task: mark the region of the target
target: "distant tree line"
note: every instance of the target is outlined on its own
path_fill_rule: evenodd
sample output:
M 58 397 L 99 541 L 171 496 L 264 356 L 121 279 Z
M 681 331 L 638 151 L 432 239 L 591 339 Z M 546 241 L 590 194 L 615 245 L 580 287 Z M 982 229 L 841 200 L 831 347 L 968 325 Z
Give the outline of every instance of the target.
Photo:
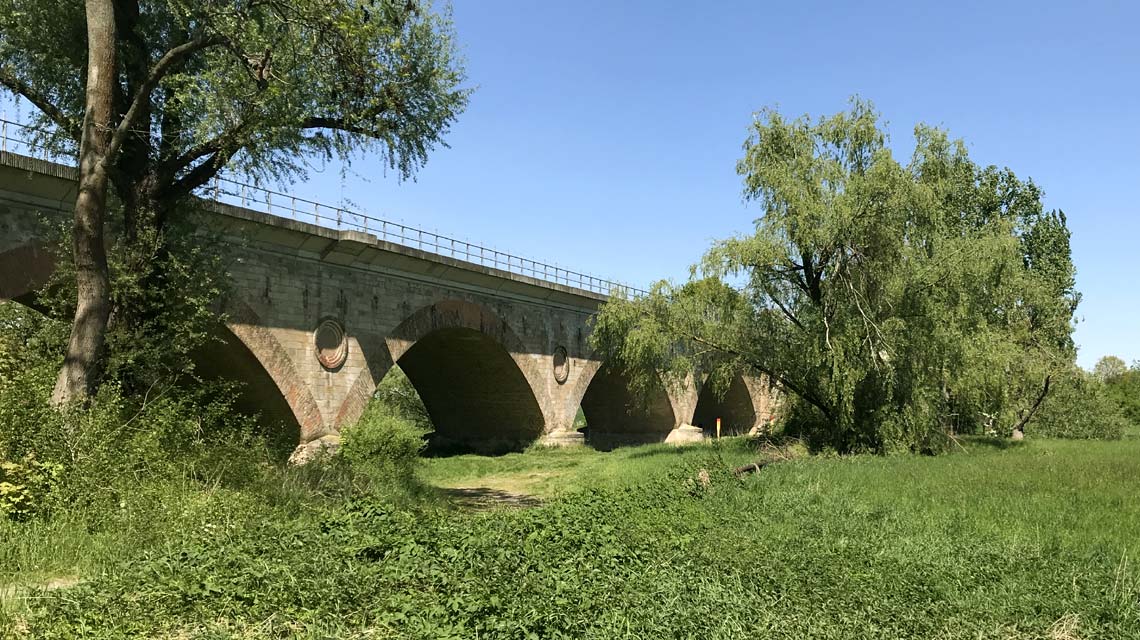
M 1108 395 L 1120 408 L 1124 415 L 1133 425 L 1140 426 L 1140 361 L 1134 361 L 1129 368 L 1121 358 L 1114 356 L 1105 356 L 1096 363 L 1093 372 L 1093 376 L 1104 384 Z

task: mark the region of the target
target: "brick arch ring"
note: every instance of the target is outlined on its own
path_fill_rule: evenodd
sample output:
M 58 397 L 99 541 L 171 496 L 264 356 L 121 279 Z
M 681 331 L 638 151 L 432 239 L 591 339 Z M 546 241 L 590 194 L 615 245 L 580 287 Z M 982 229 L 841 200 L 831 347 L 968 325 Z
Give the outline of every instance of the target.
M 582 372 L 579 376 L 571 394 L 567 398 L 569 408 L 576 411 L 599 371 L 607 364 L 599 358 L 595 350 L 591 350 L 588 361 L 584 364 Z M 664 391 L 674 415 L 675 427 L 678 422 L 679 408 L 673 393 L 669 387 L 661 377 L 657 376 L 658 383 Z
M 355 380 L 337 415 L 335 427 L 351 424 L 362 414 L 371 397 L 373 391 L 397 360 L 421 339 L 438 329 L 463 328 L 475 330 L 491 338 L 509 353 L 520 353 L 525 351 L 524 343 L 512 327 L 493 310 L 482 304 L 465 300 L 447 299 L 422 307 L 408 316 L 386 335 L 379 339 L 356 336 L 367 361 L 368 376 L 362 371 Z M 523 374 L 528 380 L 532 377 L 524 369 Z
M 273 381 L 292 412 L 300 428 L 300 445 L 324 435 L 325 427 L 323 418 L 307 384 L 302 380 L 291 357 L 273 334 L 262 325 L 256 312 L 244 301 L 232 298 L 226 301 L 225 307 L 228 317 L 226 327 L 250 351 Z

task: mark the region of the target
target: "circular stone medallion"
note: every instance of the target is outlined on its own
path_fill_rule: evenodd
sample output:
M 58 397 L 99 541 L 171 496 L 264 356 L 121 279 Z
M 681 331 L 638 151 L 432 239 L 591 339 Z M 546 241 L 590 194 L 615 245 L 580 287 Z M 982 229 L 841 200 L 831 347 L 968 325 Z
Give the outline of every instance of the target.
M 322 367 L 328 370 L 335 370 L 343 365 L 347 357 L 347 343 L 344 330 L 340 323 L 332 319 L 323 320 L 315 331 L 314 335 L 317 357 Z
M 555 379 L 559 384 L 565 383 L 568 378 L 570 365 L 568 360 L 566 348 L 559 346 L 554 350 L 553 357 L 553 371 Z

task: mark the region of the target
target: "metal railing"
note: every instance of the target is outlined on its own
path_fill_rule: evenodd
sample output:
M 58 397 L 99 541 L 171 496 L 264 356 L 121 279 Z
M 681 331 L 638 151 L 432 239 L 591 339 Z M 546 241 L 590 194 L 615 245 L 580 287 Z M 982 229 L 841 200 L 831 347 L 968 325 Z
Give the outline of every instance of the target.
M 617 295 L 626 298 L 644 296 L 647 292 L 621 283 L 508 253 L 481 245 L 344 208 L 242 182 L 226 176 L 219 176 L 198 191 L 197 195 L 205 200 L 254 210 L 328 228 L 361 231 L 391 243 L 547 282 L 576 288 L 604 295 Z M 76 164 L 76 152 L 48 147 L 49 132 L 0 117 L 0 151 L 13 153 L 71 166 Z

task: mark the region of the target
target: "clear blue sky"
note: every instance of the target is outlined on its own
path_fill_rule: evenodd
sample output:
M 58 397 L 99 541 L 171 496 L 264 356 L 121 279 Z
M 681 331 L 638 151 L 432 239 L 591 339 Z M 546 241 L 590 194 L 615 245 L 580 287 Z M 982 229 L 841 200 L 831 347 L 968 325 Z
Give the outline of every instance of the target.
M 843 109 L 852 93 L 872 100 L 888 122 L 897 157 L 909 159 L 915 122 L 934 123 L 965 139 L 976 162 L 1008 166 L 1044 187 L 1047 206 L 1068 213 L 1082 301 L 1076 335 L 1083 367 L 1110 352 L 1131 361 L 1140 356 L 1140 9 L 1128 2 L 776 3 L 742 2 L 513 2 L 494 0 L 456 0 L 453 15 L 475 94 L 449 137 L 451 148 L 438 150 L 414 182 L 400 183 L 359 162 L 355 167 L 363 177 L 319 177 L 307 188 L 334 200 L 346 196 L 369 211 L 491 244 L 498 248 L 639 285 L 664 277 L 680 279 L 713 239 L 749 230 L 759 211 L 743 204 L 735 168 L 753 111 L 770 104 L 789 114 L 827 114 Z

